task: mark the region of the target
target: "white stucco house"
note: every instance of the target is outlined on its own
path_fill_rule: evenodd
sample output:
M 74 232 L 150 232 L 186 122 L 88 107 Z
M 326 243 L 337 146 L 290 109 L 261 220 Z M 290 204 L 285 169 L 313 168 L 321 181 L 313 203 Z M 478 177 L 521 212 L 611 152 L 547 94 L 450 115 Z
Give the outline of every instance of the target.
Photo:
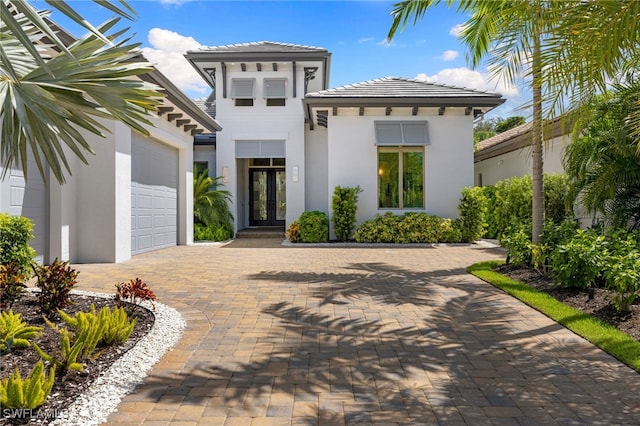
M 335 186 L 359 186 L 363 189 L 358 205 L 358 222 L 373 218 L 377 213 L 416 211 L 447 217 L 458 217 L 457 206 L 462 188 L 473 185 L 473 119 L 505 102 L 501 95 L 469 89 L 435 84 L 406 78 L 388 77 L 336 88 L 329 88 L 331 54 L 324 48 L 273 42 L 256 42 L 203 48 L 187 52 L 186 57 L 214 91 L 203 104 L 224 128 L 212 137 L 198 136 L 193 159 L 214 171 L 210 175 L 223 176 L 226 189 L 230 191 L 236 230 L 257 226 L 285 226 L 297 219 L 304 211 L 319 210 L 331 215 L 331 200 Z
M 103 138 L 90 134 L 85 135 L 96 156 L 88 156 L 89 165 L 85 165 L 71 153 L 67 153 L 72 175 L 67 177 L 67 183 L 61 186 L 51 173 L 47 183 L 43 181 L 33 160 L 28 165 L 28 180 L 21 169 L 8 169 L 5 179 L 0 182 L 0 211 L 28 217 L 34 222 L 34 238 L 31 242 L 37 253 L 39 262 L 48 263 L 57 258 L 78 263 L 121 262 L 136 254 L 178 244 L 190 244 L 193 240 L 193 140 L 195 134 L 219 131 L 222 127 L 158 71 L 154 70 L 142 78 L 158 85 L 166 95 L 157 115 L 149 117 L 154 126 L 148 126 L 149 137 L 139 135 L 119 121 L 101 121 L 111 131 Z M 58 28 L 62 40 L 71 43 L 72 37 Z
M 532 174 L 531 122 L 528 122 L 492 137 L 479 142 L 474 153 L 474 164 L 475 186 L 481 186 L 493 185 L 497 182 L 513 177 L 520 177 Z M 564 129 L 563 124 L 560 120 L 556 120 L 550 126 L 546 127 L 545 145 L 543 149 L 543 169 L 546 174 L 560 174 L 564 173 L 562 158 L 564 154 L 564 148 L 571 142 L 570 133 Z

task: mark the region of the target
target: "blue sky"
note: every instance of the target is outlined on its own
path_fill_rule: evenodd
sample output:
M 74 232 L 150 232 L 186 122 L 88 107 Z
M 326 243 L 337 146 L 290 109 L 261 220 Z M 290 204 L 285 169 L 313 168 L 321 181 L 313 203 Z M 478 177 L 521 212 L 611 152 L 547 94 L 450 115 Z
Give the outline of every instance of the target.
M 485 69 L 470 70 L 465 61 L 466 48 L 456 37 L 456 31 L 467 17 L 443 5 L 430 10 L 416 26 L 410 25 L 389 44 L 385 39 L 391 23 L 390 13 L 394 3 L 389 1 L 235 1 L 190 0 L 129 0 L 139 17 L 136 21 L 122 23 L 131 28 L 135 40 L 141 43 L 146 57 L 192 98 L 207 96 L 209 89 L 182 56 L 185 51 L 199 47 L 259 41 L 273 41 L 316 46 L 325 48 L 332 52 L 330 86 L 335 87 L 387 76 L 395 76 L 424 79 L 429 81 L 502 93 L 508 99 L 505 104 L 492 112 L 490 116 L 528 115 L 512 110 L 527 101 L 527 91 L 522 88 L 508 87 L 498 81 L 490 81 Z M 112 14 L 87 0 L 69 0 L 70 4 L 91 23 L 99 24 Z M 52 18 L 75 36 L 84 33 L 55 12 Z M 46 8 L 46 4 L 41 0 L 31 0 L 35 7 Z

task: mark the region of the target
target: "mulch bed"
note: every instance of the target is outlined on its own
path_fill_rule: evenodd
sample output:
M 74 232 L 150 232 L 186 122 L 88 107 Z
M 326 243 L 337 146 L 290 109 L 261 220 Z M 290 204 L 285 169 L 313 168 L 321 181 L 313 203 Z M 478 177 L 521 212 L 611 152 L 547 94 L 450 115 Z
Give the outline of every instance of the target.
M 0 414 L 0 425 L 32 423 L 45 424 L 53 420 L 51 416 L 67 407 L 77 396 L 81 394 L 106 370 L 151 330 L 155 320 L 154 313 L 142 307 L 136 307 L 133 316 L 136 320 L 136 325 L 129 339 L 123 344 L 98 349 L 99 356 L 93 360 L 83 360 L 84 372 L 70 371 L 65 376 L 57 376 L 52 391 L 44 405 L 32 412 L 27 411 L 20 414 L 27 418 L 20 419 L 10 418 L 16 413 L 2 407 Z M 59 354 L 60 342 L 60 334 L 46 325 L 41 315 L 36 293 L 26 292 L 11 308 L 14 313 L 20 313 L 27 324 L 42 327 L 42 334 L 34 340 L 46 354 Z M 23 378 L 27 376 L 40 358 L 32 347 L 15 349 L 8 353 L 0 355 L 0 378 L 6 378 L 18 368 Z M 112 307 L 116 306 L 114 299 L 85 295 L 72 294 L 72 303 L 64 309 L 65 313 L 72 315 L 78 312 L 90 312 L 93 304 L 97 312 L 104 306 Z M 53 322 L 60 328 L 67 326 L 60 318 L 55 318 Z
M 640 297 L 631 306 L 629 312 L 621 313 L 616 311 L 612 303 L 612 292 L 605 288 L 594 288 L 592 299 L 586 290 L 560 287 L 549 277 L 532 268 L 509 265 L 501 265 L 495 270 L 515 280 L 525 283 L 531 287 L 549 294 L 556 299 L 581 311 L 598 318 L 604 322 L 613 326 L 637 340 L 640 341 Z

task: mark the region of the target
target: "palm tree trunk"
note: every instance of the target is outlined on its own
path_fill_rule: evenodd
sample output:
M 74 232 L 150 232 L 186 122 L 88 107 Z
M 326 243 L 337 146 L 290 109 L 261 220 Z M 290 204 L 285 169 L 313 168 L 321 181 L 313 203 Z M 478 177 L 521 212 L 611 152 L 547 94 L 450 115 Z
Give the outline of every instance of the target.
M 540 244 L 544 223 L 544 199 L 543 176 L 543 133 L 542 110 L 542 93 L 541 46 L 541 42 L 539 33 L 535 35 L 533 50 L 532 88 L 533 102 L 532 147 L 532 166 L 533 164 L 532 177 L 533 192 L 532 199 L 532 242 L 536 244 Z

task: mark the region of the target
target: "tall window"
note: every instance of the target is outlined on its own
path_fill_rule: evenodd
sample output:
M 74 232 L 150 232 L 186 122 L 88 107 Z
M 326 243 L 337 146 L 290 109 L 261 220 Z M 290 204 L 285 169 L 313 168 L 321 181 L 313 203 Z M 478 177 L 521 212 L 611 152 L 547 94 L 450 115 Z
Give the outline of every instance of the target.
M 378 147 L 378 190 L 379 208 L 394 208 L 407 209 L 424 207 L 424 147 L 415 147 L 401 146 L 399 147 Z

